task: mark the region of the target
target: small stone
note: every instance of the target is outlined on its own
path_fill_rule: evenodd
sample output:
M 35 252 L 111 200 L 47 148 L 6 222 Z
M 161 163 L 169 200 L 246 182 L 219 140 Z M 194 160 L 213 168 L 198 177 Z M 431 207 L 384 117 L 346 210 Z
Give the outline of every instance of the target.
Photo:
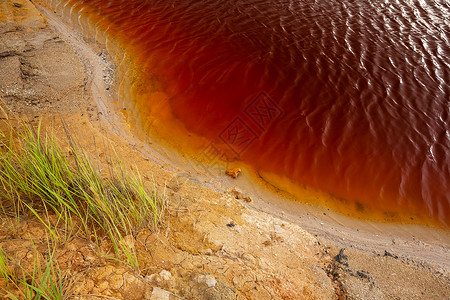
M 143 278 L 148 282 L 151 282 L 156 278 L 154 277 L 158 275 L 155 274 L 150 274 L 152 275 L 148 275 Z
M 128 273 L 129 274 L 125 274 L 124 278 L 127 284 L 129 285 L 135 283 L 137 281 L 139 281 L 139 279 L 133 275 Z
M 159 275 L 157 274 L 153 274 L 146 276 L 145 279 L 147 282 L 154 282 L 158 283 L 161 282 L 161 279 Z
M 231 194 L 233 194 L 236 199 L 243 199 L 244 195 L 243 194 L 239 189 L 235 187 L 236 188 L 232 188 L 231 190 Z
M 169 300 L 170 298 L 170 292 L 167 291 L 157 287 L 154 287 L 151 295 L 150 300 Z
M 272 244 L 274 243 L 270 240 L 267 240 L 263 242 L 263 245 L 267 247 L 268 246 L 274 245 Z
M 215 278 L 211 275 L 206 275 L 205 280 L 205 282 L 208 287 L 212 287 L 216 286 L 217 282 Z
M 72 156 L 73 154 L 73 152 L 71 148 L 67 147 L 66 150 L 67 155 Z
M 232 188 L 234 189 L 231 189 L 231 193 L 233 194 L 235 198 L 239 200 L 243 200 L 248 203 L 252 202 L 252 200 L 250 196 L 246 196 L 240 191 L 236 188 Z
M 205 283 L 208 287 L 212 287 L 216 286 L 217 282 L 215 278 L 211 275 L 200 275 L 197 280 L 200 283 Z
M 13 3 L 14 6 L 18 8 L 21 8 L 23 6 L 21 4 L 17 3 Z
M 230 169 L 226 170 L 226 175 L 227 175 L 233 178 L 237 178 L 240 174 L 241 173 L 241 169 L 239 168 L 232 168 L 234 169 Z
M 89 262 L 92 262 L 96 260 L 96 257 L 93 255 L 89 254 L 85 256 L 84 259 Z
M 160 275 L 160 276 L 162 279 L 167 281 L 168 280 L 172 277 L 172 275 L 169 271 L 165 270 L 162 270 L 159 275 Z

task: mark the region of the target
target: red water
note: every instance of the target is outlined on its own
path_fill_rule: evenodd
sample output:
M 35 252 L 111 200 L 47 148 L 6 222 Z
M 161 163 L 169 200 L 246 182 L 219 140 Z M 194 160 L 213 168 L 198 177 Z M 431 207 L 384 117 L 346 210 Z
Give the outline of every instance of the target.
M 144 130 L 154 129 L 162 138 L 176 147 L 191 145 L 202 161 L 219 159 L 246 162 L 261 174 L 274 174 L 290 182 L 318 189 L 345 201 L 341 211 L 354 210 L 364 214 L 375 211 L 391 216 L 401 214 L 450 226 L 450 133 L 449 129 L 450 95 L 450 6 L 446 0 L 398 1 L 341 0 L 268 1 L 210 0 L 159 1 L 147 0 L 73 0 L 51 3 L 54 7 L 71 15 L 80 13 L 90 21 L 92 27 L 115 38 L 134 64 L 133 71 L 121 76 L 135 76 L 124 85 L 131 93 L 122 92 L 126 106 Z

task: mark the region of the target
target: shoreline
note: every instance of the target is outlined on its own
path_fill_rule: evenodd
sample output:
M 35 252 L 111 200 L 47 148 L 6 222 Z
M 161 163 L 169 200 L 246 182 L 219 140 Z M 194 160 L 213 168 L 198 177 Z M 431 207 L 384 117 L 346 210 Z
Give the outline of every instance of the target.
M 194 166 L 192 159 L 165 145 L 148 137 L 152 144 L 147 144 L 134 135 L 131 127 L 120 112 L 112 97 L 111 86 L 106 84 L 103 75 L 105 69 L 111 68 L 111 63 L 91 50 L 93 46 L 102 46 L 96 43 L 88 45 L 81 33 L 74 32 L 72 28 L 55 14 L 44 8 L 38 6 L 49 24 L 73 47 L 83 60 L 92 77 L 90 79 L 90 87 L 93 98 L 100 112 L 102 121 L 108 125 L 108 129 L 119 135 L 144 155 L 151 161 L 164 166 L 167 171 L 175 172 L 177 177 L 184 176 L 220 193 L 227 193 L 236 188 L 255 201 L 245 204 L 248 208 L 274 216 L 286 221 L 294 223 L 314 234 L 326 243 L 330 243 L 343 248 L 347 247 L 373 254 L 382 254 L 386 251 L 416 265 L 427 265 L 445 275 L 450 275 L 450 262 L 447 258 L 450 244 L 450 234 L 447 230 L 419 224 L 407 224 L 383 222 L 356 219 L 317 205 L 307 204 L 292 200 L 265 188 L 253 178 L 247 178 L 239 177 L 241 183 L 224 175 L 224 169 L 213 174 L 199 172 Z
M 77 30 L 83 33 L 92 44 L 102 44 L 109 50 L 113 61 L 117 64 L 118 77 L 116 98 L 120 99 L 120 106 L 115 107 L 115 111 L 122 110 L 130 124 L 135 127 L 132 134 L 145 143 L 156 143 L 170 153 L 170 148 L 184 150 L 179 155 L 193 158 L 198 162 L 210 163 L 211 157 L 205 153 L 209 150 L 208 145 L 209 141 L 187 130 L 182 122 L 174 116 L 169 102 L 169 98 L 158 85 L 158 80 L 153 81 L 152 77 L 148 80 L 143 78 L 146 71 L 140 69 L 140 64 L 145 65 L 145 60 L 139 60 L 139 51 L 135 51 L 133 42 L 129 47 L 125 42 L 121 45 L 127 50 L 122 51 L 119 42 L 124 40 L 118 28 L 114 28 L 113 22 L 108 28 L 106 19 L 94 13 L 88 17 L 84 12 L 90 9 L 88 5 L 62 1 L 58 2 L 52 1 L 56 14 L 66 21 Z M 378 197 L 368 198 L 364 196 L 344 198 L 345 192 L 339 196 L 317 190 L 310 186 L 305 186 L 300 183 L 309 181 L 301 181 L 297 183 L 279 173 L 277 174 L 258 170 L 240 160 L 229 163 L 242 168 L 247 165 L 250 174 L 254 180 L 273 188 L 277 194 L 281 191 L 289 198 L 301 199 L 303 203 L 325 207 L 357 219 L 398 224 L 420 224 L 427 226 L 447 229 L 445 219 L 430 216 L 425 213 L 426 209 L 417 209 L 424 202 L 414 204 L 413 198 L 402 199 Z M 218 156 L 226 155 L 219 142 L 213 151 L 217 151 Z M 401 209 L 396 205 L 401 202 L 412 204 L 409 209 Z M 328 176 L 324 176 L 317 181 L 327 181 Z M 147 107 L 146 100 L 151 104 L 151 109 Z M 173 139 L 176 143 L 172 141 L 171 136 L 178 137 Z M 368 178 L 367 182 L 371 181 L 375 178 Z M 151 86 L 148 91 L 145 86 Z M 352 189 L 347 189 L 351 195 Z M 117 32 L 116 36 L 111 31 Z M 123 134 L 128 138 L 129 134 Z M 148 110 L 149 114 L 144 113 Z
M 147 135 L 159 138 L 188 156 L 209 161 L 211 156 L 202 155 L 209 145 L 229 161 L 242 159 L 259 171 L 265 179 L 282 190 L 293 193 L 297 190 L 290 185 L 288 178 L 302 190 L 303 184 L 332 194 L 332 202 L 320 196 L 316 203 L 322 204 L 324 199 L 329 207 L 346 214 L 350 211 L 364 219 L 377 220 L 376 212 L 380 212 L 379 219 L 389 221 L 394 219 L 404 223 L 418 223 L 422 218 L 425 225 L 432 223 L 430 217 L 446 226 L 448 211 L 443 167 L 435 164 L 436 178 L 441 184 L 434 186 L 432 177 L 422 178 L 423 182 L 417 181 L 421 176 L 420 159 L 424 159 L 428 150 L 417 134 L 410 137 L 420 147 L 402 147 L 381 137 L 395 135 L 407 145 L 399 126 L 394 126 L 392 132 L 372 123 L 384 106 L 366 107 L 373 96 L 384 105 L 388 103 L 378 93 L 372 93 L 368 85 L 368 94 L 353 94 L 351 86 L 360 80 L 366 81 L 353 70 L 340 75 L 354 83 L 342 85 L 342 93 L 331 87 L 341 80 L 338 72 L 330 75 L 330 90 L 317 98 L 313 95 L 322 90 L 320 82 L 328 82 L 326 73 L 316 73 L 321 79 L 309 72 L 297 72 L 294 67 L 297 63 L 291 62 L 293 68 L 288 76 L 270 59 L 263 58 L 260 65 L 251 59 L 246 61 L 245 56 L 253 51 L 258 56 L 258 38 L 250 33 L 241 52 L 231 44 L 241 45 L 240 39 L 234 41 L 235 35 L 229 36 L 233 43 L 225 42 L 224 47 L 214 47 L 215 39 L 208 41 L 196 36 L 195 18 L 180 17 L 177 6 L 156 2 L 134 2 L 128 5 L 116 0 L 104 5 L 100 2 L 63 1 L 49 1 L 59 15 L 89 38 L 93 38 L 105 45 L 117 65 L 120 85 L 119 96 L 140 138 Z M 225 138 L 225 129 L 233 125 L 237 116 L 252 129 L 252 146 L 238 149 Z M 288 106 L 284 114 L 260 130 L 253 126 L 252 110 L 270 98 L 275 110 Z M 332 64 L 316 61 L 316 54 L 307 50 L 298 52 L 291 42 L 289 48 L 301 68 L 317 63 L 319 68 L 332 69 L 343 61 L 339 60 Z M 301 97 L 303 80 L 291 84 L 282 78 L 296 75 L 310 81 L 312 89 L 302 89 L 312 97 Z M 349 103 L 357 103 L 362 95 L 366 100 L 360 103 L 370 112 L 367 116 L 358 108 L 354 111 L 345 109 Z M 401 153 L 411 153 L 414 163 L 398 158 L 397 162 L 389 151 L 395 148 Z M 206 11 L 203 19 L 212 25 L 198 28 L 215 36 L 215 18 L 210 19 Z M 222 60 L 234 65 L 234 60 L 244 54 L 241 66 L 223 72 Z M 250 78 L 246 75 L 234 85 L 229 86 L 228 74 L 237 79 L 248 72 Z M 400 110 L 387 121 L 403 123 Z M 174 16 L 179 21 L 166 23 L 163 17 L 167 12 Z M 349 56 L 349 64 L 359 66 L 358 58 L 355 53 Z M 338 110 L 332 112 L 314 104 L 318 101 Z M 329 117 L 337 122 L 329 129 L 324 122 Z M 406 97 L 414 107 L 424 101 Z M 286 49 L 279 43 L 275 43 L 280 56 Z M 290 40 L 289 36 L 274 31 L 275 35 Z M 202 76 L 210 87 L 198 89 L 203 83 Z M 271 42 L 261 35 L 260 40 L 269 46 Z M 319 51 L 323 46 L 321 42 L 312 44 Z M 245 26 L 235 30 L 245 32 L 252 28 Z M 407 86 L 419 88 L 412 79 Z M 268 13 L 269 20 L 281 12 Z M 271 80 L 265 81 L 258 73 L 267 75 Z M 301 52 L 309 58 L 302 64 Z M 361 130 L 370 125 L 374 132 Z M 352 142 L 350 131 L 359 139 Z M 176 43 L 178 34 L 186 37 Z M 375 86 L 383 89 L 382 79 Z M 443 125 L 435 124 L 438 131 L 442 131 Z M 230 14 L 230 18 L 236 17 L 239 25 L 238 14 Z M 291 10 L 292 14 L 299 16 L 300 11 Z M 173 43 L 167 43 L 164 31 Z M 409 79 L 404 67 L 399 69 Z M 187 38 L 191 47 L 183 46 Z M 368 72 L 377 79 L 382 73 L 373 74 Z M 283 125 L 288 127 L 296 130 L 284 130 Z M 281 175 L 280 181 L 275 178 L 275 174 Z M 224 14 L 220 21 L 227 22 Z M 393 105 L 395 111 L 402 106 Z M 424 123 L 420 130 L 428 128 Z M 408 215 L 400 219 L 402 212 Z M 347 52 L 345 45 L 340 51 Z M 445 109 L 441 106 L 434 112 Z M 261 18 L 260 23 L 268 25 Z M 189 102 L 201 104 L 192 106 Z M 336 22 L 345 20 L 344 16 Z M 221 101 L 209 101 L 216 98 Z M 214 94 L 213 90 L 222 92 Z M 146 20 L 154 14 L 154 18 Z
M 212 295 L 224 295 L 227 290 L 234 289 L 236 294 L 248 299 L 266 299 L 269 295 L 274 298 L 295 299 L 299 297 L 327 299 L 331 296 L 339 298 L 342 293 L 349 298 L 388 298 L 394 295 L 406 295 L 410 285 L 427 287 L 424 291 L 438 299 L 447 294 L 450 270 L 449 253 L 450 238 L 448 231 L 415 225 L 386 224 L 352 219 L 319 207 L 293 202 L 255 185 L 254 180 L 245 176 L 235 180 L 218 173 L 211 177 L 196 171 L 185 157 L 171 149 L 157 148 L 159 143 L 145 144 L 133 135 L 130 127 L 107 91 L 112 67 L 103 56 L 97 55 L 102 49 L 93 50 L 80 34 L 76 33 L 53 13 L 40 9 L 51 28 L 56 28 L 56 36 L 76 52 L 84 67 L 84 83 L 81 87 L 88 96 L 72 111 L 70 99 L 60 99 L 58 103 L 66 109 L 62 114 L 50 104 L 43 105 L 38 114 L 54 122 L 55 117 L 65 115 L 70 127 L 91 154 L 103 151 L 94 143 L 110 142 L 127 164 L 137 164 L 148 181 L 155 180 L 159 188 L 167 190 L 169 201 L 174 208 L 169 215 L 166 232 L 149 237 L 156 242 L 149 267 L 154 278 L 143 281 L 155 288 L 159 287 L 186 298 L 207 298 Z M 252 198 L 254 202 L 246 203 L 235 198 L 229 190 L 237 188 Z M 212 288 L 202 281 L 206 273 L 213 276 L 217 284 Z M 402 287 L 402 291 L 386 291 L 391 284 Z M 166 280 L 160 273 L 165 270 L 173 276 Z M 430 280 L 435 280 L 438 288 L 428 285 Z M 82 291 L 89 292 L 86 279 Z M 263 291 L 263 285 L 271 286 L 269 291 Z M 38 34 L 40 29 L 35 28 L 31 34 Z M 109 296 L 106 290 L 96 292 Z M 348 256 L 343 264 L 338 260 Z M 391 270 L 398 275 L 385 274 Z M 77 132 L 77 128 L 83 128 L 85 132 Z M 216 288 L 215 294 L 207 294 Z M 413 283 L 406 280 L 412 276 Z M 65 66 L 73 65 L 70 60 Z M 190 292 L 183 289 L 190 286 Z M 35 114 L 32 107 L 30 116 Z

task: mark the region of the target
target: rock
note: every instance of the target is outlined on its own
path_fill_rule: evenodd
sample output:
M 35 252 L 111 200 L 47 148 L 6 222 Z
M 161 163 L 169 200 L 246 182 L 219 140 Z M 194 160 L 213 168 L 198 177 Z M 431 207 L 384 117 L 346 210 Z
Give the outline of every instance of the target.
M 216 286 L 217 282 L 215 278 L 211 275 L 200 275 L 197 280 L 200 283 L 205 283 L 208 287 L 212 287 Z
M 250 196 L 246 196 L 241 192 L 235 188 L 234 187 L 231 191 L 235 198 L 239 200 L 243 200 L 248 203 L 252 202 L 252 200 Z
M 158 283 L 161 282 L 161 277 L 157 274 L 152 274 L 147 276 L 146 275 L 145 280 L 148 282 L 154 282 Z
M 241 169 L 239 168 L 232 168 L 234 169 L 230 169 L 226 170 L 226 175 L 227 175 L 233 178 L 237 178 L 240 174 L 241 173 Z
M 139 282 L 139 280 L 136 276 L 132 275 L 134 274 L 126 273 L 124 277 L 124 281 L 125 280 L 127 285 L 136 284 L 134 283 Z
M 159 275 L 160 275 L 160 276 L 162 279 L 167 281 L 168 280 L 172 277 L 172 275 L 169 271 L 165 270 L 162 270 Z
M 339 254 L 334 257 L 334 260 L 346 266 L 348 266 L 348 259 L 347 255 L 344 254 L 344 252 L 345 248 L 342 248 L 339 253 Z
M 213 276 L 209 275 L 207 275 L 205 279 L 205 282 L 208 287 L 212 287 L 216 286 L 217 282 L 215 278 Z
M 150 300 L 170 300 L 170 297 L 171 293 L 167 291 L 157 287 L 154 287 L 153 290 L 152 294 L 150 298 Z

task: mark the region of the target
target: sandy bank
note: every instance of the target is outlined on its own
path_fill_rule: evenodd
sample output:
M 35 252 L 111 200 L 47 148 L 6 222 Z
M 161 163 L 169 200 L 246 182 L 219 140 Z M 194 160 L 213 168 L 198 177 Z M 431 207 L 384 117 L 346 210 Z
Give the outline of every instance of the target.
M 165 190 L 169 206 L 164 230 L 157 234 L 142 232 L 134 238 L 142 261 L 140 270 L 131 270 L 126 266 L 106 259 L 97 254 L 103 249 L 86 240 L 75 238 L 60 246 L 61 262 L 73 276 L 80 274 L 74 295 L 93 294 L 123 299 L 155 299 L 161 288 L 185 299 L 317 299 L 344 298 L 367 299 L 443 299 L 450 293 L 449 272 L 450 268 L 449 237 L 448 232 L 411 225 L 396 225 L 357 221 L 320 208 L 295 203 L 259 188 L 244 175 L 235 180 L 226 177 L 221 173 L 206 174 L 195 169 L 192 163 L 169 149 L 160 148 L 157 144 L 145 144 L 134 137 L 114 99 L 113 69 L 102 46 L 87 40 L 54 14 L 42 8 L 40 12 L 29 1 L 3 1 L 0 5 L 0 97 L 6 104 L 10 124 L 14 124 L 14 118 L 43 119 L 46 126 L 54 125 L 56 134 L 63 140 L 64 133 L 60 125 L 62 117 L 87 151 L 102 160 L 108 154 L 104 144 L 112 144 L 126 164 L 137 165 L 148 183 L 154 181 L 160 190 Z M 39 232 L 39 227 L 25 221 L 19 227 L 19 242 L 11 239 L 11 231 L 3 222 L 0 228 L 0 247 L 16 254 L 24 250 L 27 231 Z M 236 198 L 228 189 L 236 187 L 254 200 L 249 204 Z

